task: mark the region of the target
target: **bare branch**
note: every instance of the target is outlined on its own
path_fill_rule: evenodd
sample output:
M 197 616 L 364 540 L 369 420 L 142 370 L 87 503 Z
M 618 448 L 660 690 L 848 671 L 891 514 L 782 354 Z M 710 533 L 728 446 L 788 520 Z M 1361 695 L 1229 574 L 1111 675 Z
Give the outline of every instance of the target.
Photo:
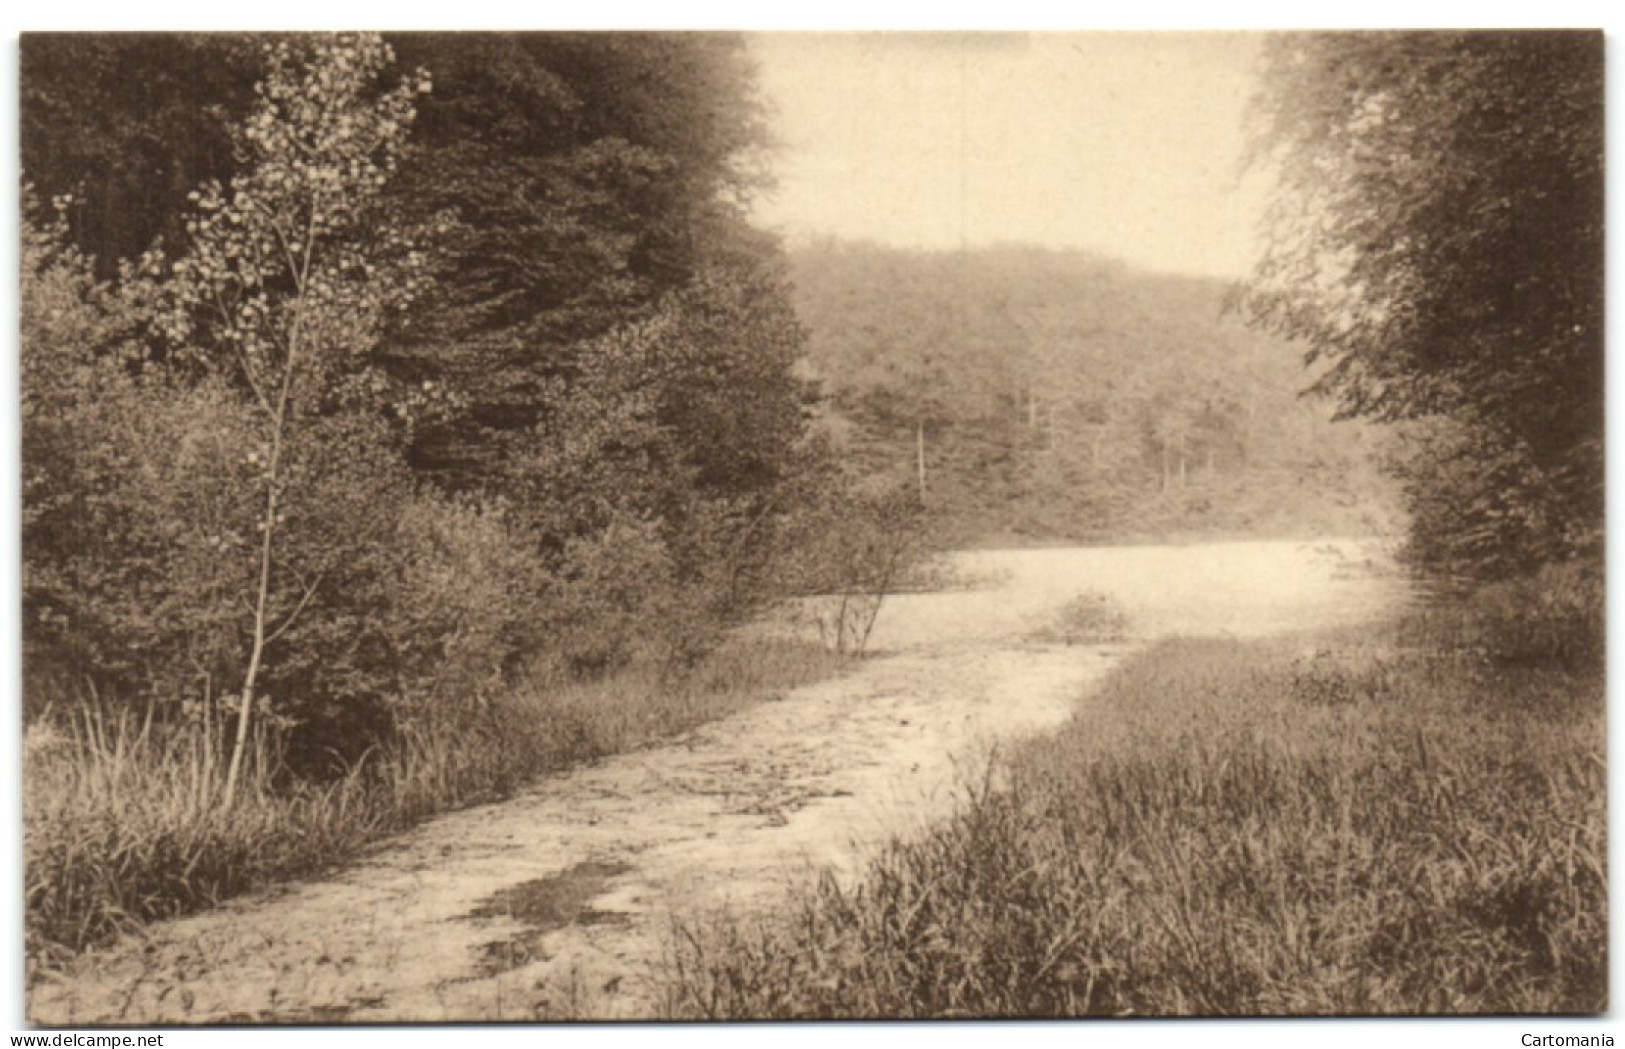
M 265 645 L 269 646 L 287 631 L 307 606 L 317 591 L 326 572 L 317 575 L 316 579 L 307 587 L 295 607 L 275 630 L 266 637 Z

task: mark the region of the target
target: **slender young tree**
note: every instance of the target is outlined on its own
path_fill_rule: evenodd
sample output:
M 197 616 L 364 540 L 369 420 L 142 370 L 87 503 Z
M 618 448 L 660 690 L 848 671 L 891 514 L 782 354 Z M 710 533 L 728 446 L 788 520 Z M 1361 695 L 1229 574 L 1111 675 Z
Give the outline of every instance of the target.
M 379 89 L 380 74 L 394 61 L 391 50 L 377 35 L 339 35 L 280 40 L 266 46 L 267 77 L 256 87 L 255 107 L 236 133 L 241 172 L 226 186 L 210 181 L 194 193 L 188 253 L 176 261 L 163 289 L 171 304 L 161 320 L 179 365 L 224 371 L 240 385 L 259 440 L 245 455 L 257 468 L 260 506 L 246 657 L 237 702 L 235 737 L 220 804 L 229 810 L 236 796 L 269 648 L 294 623 L 321 585 L 318 577 L 291 590 L 279 583 L 278 570 L 289 527 L 285 507 L 301 476 L 294 463 L 301 426 L 320 414 L 351 405 L 382 388 L 366 361 L 388 316 L 413 299 L 418 255 L 381 206 L 383 190 L 395 170 L 414 115 L 414 99 L 429 89 L 428 75 L 420 69 L 390 89 Z

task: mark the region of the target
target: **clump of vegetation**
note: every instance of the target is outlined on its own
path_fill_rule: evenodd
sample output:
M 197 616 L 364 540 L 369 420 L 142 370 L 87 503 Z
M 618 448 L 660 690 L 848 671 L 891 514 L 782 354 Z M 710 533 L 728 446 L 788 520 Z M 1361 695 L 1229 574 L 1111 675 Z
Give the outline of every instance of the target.
M 1545 565 L 1532 575 L 1498 581 L 1462 591 L 1444 589 L 1430 618 L 1430 628 L 1451 653 L 1473 653 L 1486 667 L 1599 666 L 1606 654 L 1605 619 L 1605 592 L 1602 565 L 1588 558 Z
M 681 1015 L 712 1018 L 1596 1012 L 1607 1007 L 1604 712 L 1599 662 L 1565 648 L 1500 652 L 1482 642 L 1507 636 L 1493 617 L 1464 632 L 1461 611 L 1430 609 L 1393 624 L 1303 641 L 1166 641 L 1131 660 L 1090 704 L 1089 715 L 1009 756 L 1007 790 L 981 792 L 954 819 L 890 848 L 854 886 L 823 879 L 786 920 L 754 928 L 727 922 L 687 931 L 675 954 L 671 996 Z
M 1130 635 L 1130 619 L 1126 612 L 1104 594 L 1087 593 L 1074 598 L 1060 608 L 1051 623 L 1034 634 L 1034 639 L 1047 643 L 1072 645 L 1079 644 L 1097 644 L 1126 640 Z
M 929 575 L 921 508 L 910 492 L 891 489 L 868 490 L 855 486 L 819 498 L 797 520 L 796 555 L 786 567 L 796 592 L 807 596 L 798 603 L 797 615 L 812 622 L 824 646 L 835 652 L 863 657 L 887 597 Z

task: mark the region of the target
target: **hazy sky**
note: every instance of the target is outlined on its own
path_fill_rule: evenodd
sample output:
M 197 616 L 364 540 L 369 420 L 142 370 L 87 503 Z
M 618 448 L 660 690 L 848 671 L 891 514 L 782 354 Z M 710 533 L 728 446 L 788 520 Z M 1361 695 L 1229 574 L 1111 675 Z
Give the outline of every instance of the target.
M 757 206 L 757 221 L 788 234 L 831 233 L 895 244 L 940 247 L 1008 241 L 1091 248 L 1158 270 L 1239 276 L 1249 267 L 1261 194 L 1257 177 L 1240 182 L 1241 120 L 1258 46 L 1257 36 L 1232 33 L 867 34 L 761 34 L 751 39 L 782 147 L 773 160 L 780 187 Z

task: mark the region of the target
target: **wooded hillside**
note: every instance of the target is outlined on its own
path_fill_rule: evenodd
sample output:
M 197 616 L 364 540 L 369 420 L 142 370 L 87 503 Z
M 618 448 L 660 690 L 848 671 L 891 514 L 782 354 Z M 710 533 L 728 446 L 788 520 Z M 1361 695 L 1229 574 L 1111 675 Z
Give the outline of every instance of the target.
M 1332 422 L 1329 406 L 1297 395 L 1308 382 L 1297 347 L 1251 330 L 1225 309 L 1228 288 L 1222 281 L 1145 273 L 1097 256 L 1015 247 L 931 253 L 828 240 L 792 251 L 793 299 L 810 339 L 807 366 L 828 394 L 822 423 L 845 454 L 873 473 L 909 477 L 955 542 L 1100 541 L 1208 535 L 1263 536 L 1366 533 L 1389 524 L 1392 500 L 1375 468 L 1376 434 L 1358 422 Z

